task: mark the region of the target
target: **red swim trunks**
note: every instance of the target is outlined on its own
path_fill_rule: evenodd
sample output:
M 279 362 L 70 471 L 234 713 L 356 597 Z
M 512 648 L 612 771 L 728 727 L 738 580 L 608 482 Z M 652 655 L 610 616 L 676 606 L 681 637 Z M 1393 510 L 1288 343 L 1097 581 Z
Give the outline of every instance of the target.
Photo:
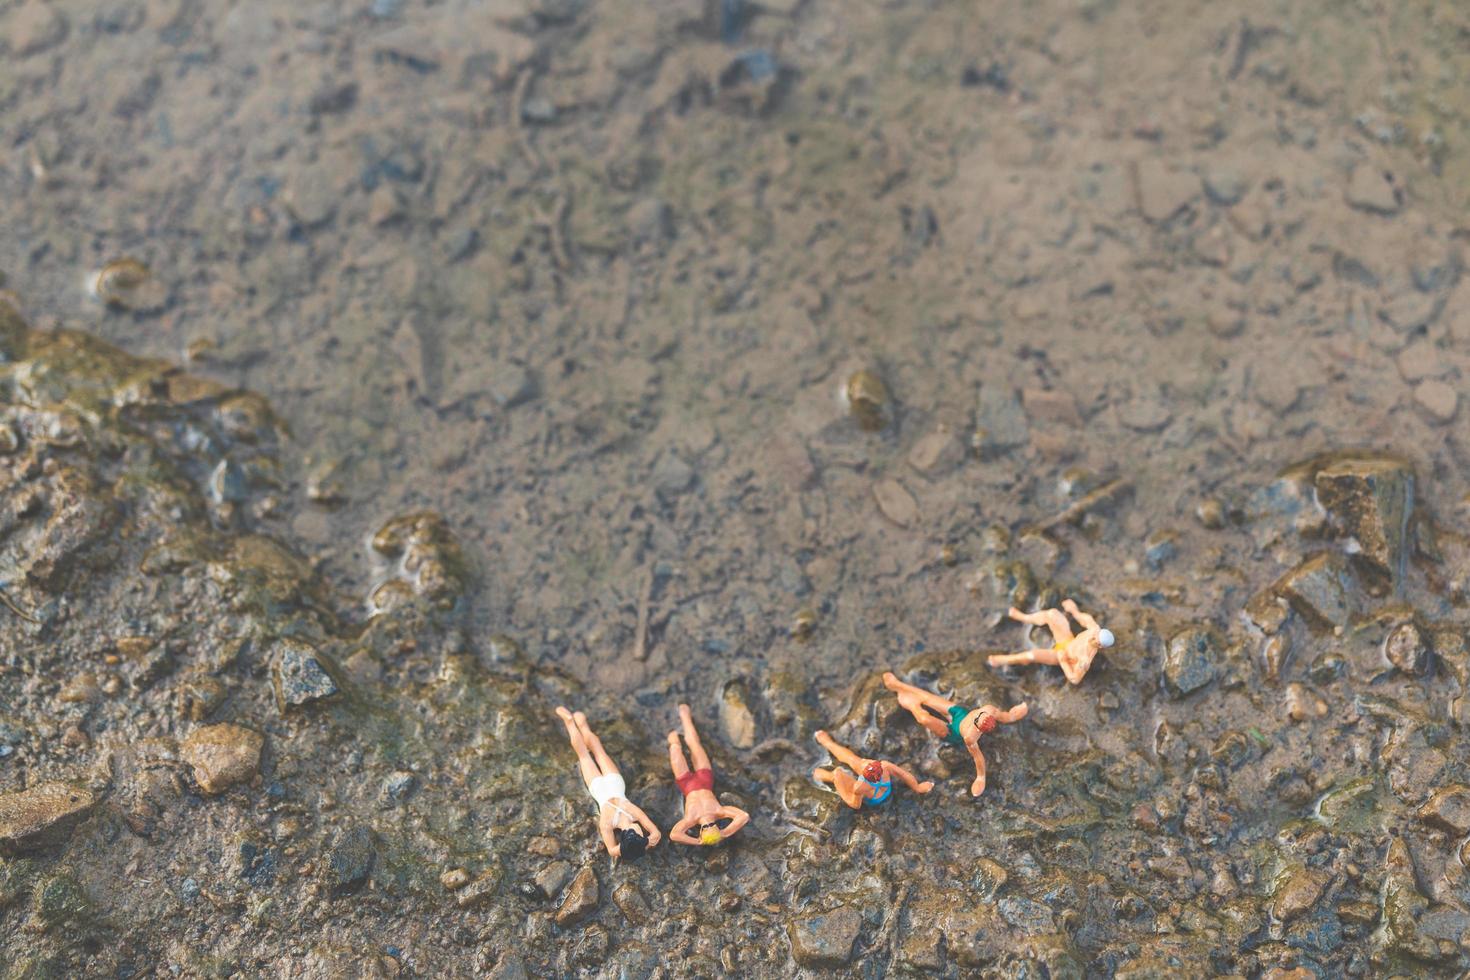
M 712 768 L 703 768 L 695 771 L 688 772 L 676 778 L 676 784 L 683 795 L 687 797 L 690 793 L 696 790 L 713 790 L 714 782 Z

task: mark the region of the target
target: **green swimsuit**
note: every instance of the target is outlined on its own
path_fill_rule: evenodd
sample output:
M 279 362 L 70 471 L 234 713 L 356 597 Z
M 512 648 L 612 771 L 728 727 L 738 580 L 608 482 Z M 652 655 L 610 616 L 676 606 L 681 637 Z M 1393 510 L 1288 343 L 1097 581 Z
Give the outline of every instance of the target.
M 950 716 L 949 727 L 949 733 L 942 739 L 947 743 L 959 746 L 964 746 L 965 742 L 960 733 L 961 724 L 971 710 L 962 706 L 956 705 L 947 710 Z

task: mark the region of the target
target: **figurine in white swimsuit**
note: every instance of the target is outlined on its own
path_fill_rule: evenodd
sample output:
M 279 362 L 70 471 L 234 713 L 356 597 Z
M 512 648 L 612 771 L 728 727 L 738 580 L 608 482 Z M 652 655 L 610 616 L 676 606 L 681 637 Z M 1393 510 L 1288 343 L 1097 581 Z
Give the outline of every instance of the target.
M 638 807 L 627 800 L 625 781 L 597 737 L 589 728 L 585 715 L 581 712 L 572 713 L 564 707 L 557 707 L 556 712 L 565 724 L 571 744 L 577 753 L 584 781 L 599 809 L 599 832 L 607 850 L 615 858 L 635 859 L 647 849 L 656 846 L 662 835 L 650 818 Z

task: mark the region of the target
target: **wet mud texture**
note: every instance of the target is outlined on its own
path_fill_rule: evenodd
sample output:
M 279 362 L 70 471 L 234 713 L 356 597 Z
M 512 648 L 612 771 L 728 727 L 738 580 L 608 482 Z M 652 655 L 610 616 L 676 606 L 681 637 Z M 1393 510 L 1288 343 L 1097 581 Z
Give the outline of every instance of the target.
M 1470 966 L 1465 684 L 1466 312 L 1466 13 L 1455 3 L 1345 4 L 663 2 L 547 0 L 321 5 L 25 0 L 0 7 L 0 270 L 29 323 L 4 306 L 0 503 L 0 943 L 8 975 L 789 975 L 793 970 L 1011 976 L 1453 974 Z M 552 705 L 586 709 L 643 807 L 666 827 L 679 813 L 662 750 L 679 699 L 695 704 L 723 793 L 756 816 L 731 846 L 610 869 Z M 966 757 L 936 746 L 875 691 L 887 667 L 968 701 L 1030 702 L 1031 717 L 988 736 L 989 789 L 970 800 Z M 1120 637 L 1075 690 L 1055 670 L 987 671 L 982 654 L 1028 645 L 1003 609 L 1074 597 Z M 810 780 L 816 728 L 941 781 L 934 793 L 855 815 Z

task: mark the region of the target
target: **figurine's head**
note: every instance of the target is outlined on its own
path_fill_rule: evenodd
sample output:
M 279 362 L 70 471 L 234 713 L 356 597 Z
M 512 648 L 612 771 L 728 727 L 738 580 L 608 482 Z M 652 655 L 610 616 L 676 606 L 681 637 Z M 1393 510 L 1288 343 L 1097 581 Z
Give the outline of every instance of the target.
M 701 824 L 700 828 L 699 837 L 700 843 L 705 846 L 713 846 L 719 844 L 723 837 L 717 822 L 708 823 Z
M 639 829 L 629 827 L 618 831 L 617 836 L 620 857 L 624 860 L 635 860 L 643 855 L 647 848 L 648 839 Z
M 1110 630 L 1104 629 L 1100 629 L 1098 635 L 1098 643 L 1101 648 L 1109 648 L 1113 646 L 1115 642 L 1115 636 Z
M 862 775 L 864 779 L 871 783 L 875 783 L 881 780 L 883 776 L 883 768 L 880 762 L 874 760 L 866 763 L 862 771 Z

